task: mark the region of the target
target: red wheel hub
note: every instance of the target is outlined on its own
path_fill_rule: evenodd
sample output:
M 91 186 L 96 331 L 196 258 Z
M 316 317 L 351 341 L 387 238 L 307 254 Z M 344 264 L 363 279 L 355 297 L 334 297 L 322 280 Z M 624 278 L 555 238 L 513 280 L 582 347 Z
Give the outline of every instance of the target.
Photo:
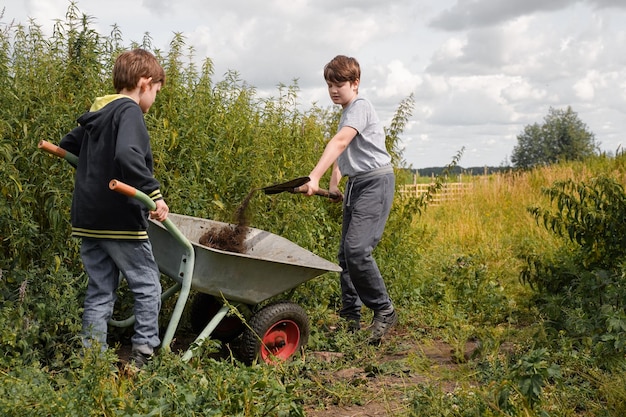
M 299 346 L 300 338 L 300 329 L 297 323 L 291 320 L 281 320 L 270 327 L 264 335 L 262 339 L 262 343 L 260 351 L 262 359 L 267 363 L 272 363 L 277 360 L 282 361 L 286 360 L 295 353 Z

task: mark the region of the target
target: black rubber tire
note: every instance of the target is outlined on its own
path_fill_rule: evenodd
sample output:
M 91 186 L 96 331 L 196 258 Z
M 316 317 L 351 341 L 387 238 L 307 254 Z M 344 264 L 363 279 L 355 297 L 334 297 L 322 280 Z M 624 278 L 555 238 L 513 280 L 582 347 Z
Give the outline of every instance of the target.
M 243 332 L 239 347 L 240 359 L 245 363 L 249 365 L 256 361 L 270 364 L 291 359 L 300 352 L 303 347 L 307 344 L 310 332 L 309 319 L 304 309 L 295 303 L 288 301 L 280 301 L 264 307 L 251 317 L 246 328 Z
M 192 329 L 195 333 L 200 333 L 223 305 L 222 301 L 211 295 L 203 293 L 196 293 L 193 298 L 190 313 L 190 322 Z M 242 321 L 236 316 L 225 316 L 222 320 L 210 335 L 211 338 L 219 340 L 225 343 L 230 342 L 242 333 L 245 327 Z

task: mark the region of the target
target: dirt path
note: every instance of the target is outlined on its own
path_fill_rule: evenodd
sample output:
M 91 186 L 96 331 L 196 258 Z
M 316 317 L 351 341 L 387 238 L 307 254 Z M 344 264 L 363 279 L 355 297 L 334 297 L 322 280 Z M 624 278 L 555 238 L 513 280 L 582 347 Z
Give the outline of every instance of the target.
M 427 343 L 411 342 L 401 329 L 393 329 L 389 342 L 399 341 L 403 346 L 390 354 L 383 353 L 380 357 L 375 359 L 376 366 L 380 368 L 380 372 L 370 369 L 351 367 L 332 372 L 322 372 L 316 376 L 319 387 L 331 387 L 339 382 L 354 388 L 356 395 L 346 394 L 338 403 L 333 403 L 332 394 L 326 399 L 321 398 L 318 405 L 306 405 L 305 410 L 306 417 L 392 417 L 409 414 L 405 397 L 406 390 L 424 383 L 437 386 L 445 392 L 452 392 L 459 383 L 445 378 L 460 366 L 455 359 L 452 347 L 442 341 L 435 340 Z M 407 360 L 411 356 L 419 355 L 421 361 L 428 369 L 423 373 L 398 368 L 397 364 Z M 330 362 L 341 358 L 342 353 L 334 352 L 309 351 L 307 355 L 321 361 Z M 195 336 L 188 335 L 176 340 L 173 349 L 177 351 L 184 351 Z M 130 352 L 130 345 L 122 344 L 117 351 L 121 361 L 125 362 Z M 475 342 L 467 342 L 464 355 L 468 359 L 478 346 Z M 383 370 L 388 364 L 396 364 L 394 372 L 387 372 Z
M 324 376 L 329 385 L 341 381 L 348 383 L 360 391 L 360 397 L 369 399 L 361 404 L 326 404 L 316 407 L 306 407 L 306 417 L 374 417 L 408 415 L 407 403 L 402 401 L 407 389 L 423 383 L 438 385 L 444 392 L 452 392 L 457 386 L 456 382 L 447 380 L 443 377 L 433 380 L 432 374 L 447 375 L 459 367 L 455 360 L 451 346 L 441 341 L 435 341 L 426 345 L 409 343 L 402 351 L 388 355 L 383 355 L 378 361 L 379 366 L 384 367 L 385 363 L 400 362 L 417 353 L 421 355 L 425 363 L 429 364 L 428 374 L 421 374 L 409 371 L 394 372 L 377 375 L 370 370 L 359 368 L 343 369 Z M 469 357 L 478 346 L 471 342 L 466 345 L 465 357 Z M 331 355 L 327 360 L 332 360 L 333 354 L 326 352 L 313 352 L 308 355 L 316 355 L 322 358 Z

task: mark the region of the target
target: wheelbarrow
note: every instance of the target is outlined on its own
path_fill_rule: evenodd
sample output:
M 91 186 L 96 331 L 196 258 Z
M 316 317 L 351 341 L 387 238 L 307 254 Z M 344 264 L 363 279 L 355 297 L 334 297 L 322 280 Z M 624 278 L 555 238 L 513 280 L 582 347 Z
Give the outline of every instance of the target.
M 244 242 L 246 249 L 244 253 L 231 252 L 202 245 L 199 238 L 209 231 L 235 226 L 231 224 L 173 213 L 169 213 L 168 218 L 162 223 L 151 220 L 148 232 L 156 261 L 162 274 L 176 282 L 162 293 L 162 299 L 166 300 L 178 294 L 175 306 L 162 341 L 162 348 L 169 350 L 191 291 L 196 291 L 199 302 L 193 306 L 192 313 L 209 316 L 206 324 L 200 319 L 203 327 L 182 358 L 185 362 L 193 358 L 194 350 L 215 331 L 219 339 L 239 340 L 239 357 L 248 364 L 256 360 L 272 363 L 289 359 L 307 344 L 309 333 L 309 324 L 307 315 L 303 308 L 289 300 L 264 303 L 293 289 L 303 283 L 327 272 L 341 272 L 339 266 L 276 234 L 250 227 Z M 117 180 L 112 180 L 109 185 L 111 189 L 137 199 L 152 210 L 156 205 L 146 194 Z M 76 156 L 42 140 L 38 147 L 76 164 Z M 134 316 L 120 321 L 112 320 L 109 324 L 116 327 L 126 327 L 134 324 Z M 231 309 L 235 310 L 233 315 L 227 316 Z
M 278 295 L 288 292 L 301 284 L 326 272 L 341 272 L 339 266 L 310 252 L 285 238 L 266 231 L 250 227 L 244 242 L 246 249 L 245 253 L 236 253 L 205 246 L 197 242 L 207 232 L 236 226 L 230 224 L 206 219 L 170 213 L 168 218 L 192 246 L 194 253 L 193 268 L 188 268 L 191 275 L 191 288 L 201 294 L 212 296 L 214 301 L 201 296 L 195 300 L 203 300 L 195 304 L 193 311 L 196 315 L 203 315 L 202 308 L 209 310 L 222 300 L 222 305 L 200 333 L 195 344 L 217 331 L 219 340 L 229 340 L 239 336 L 238 330 L 242 331 L 239 348 L 242 359 L 248 363 L 258 359 L 268 362 L 287 359 L 307 343 L 309 332 L 308 318 L 305 311 L 298 305 L 290 301 L 273 302 L 259 309 L 258 305 Z M 170 232 L 165 225 L 152 221 L 148 231 L 155 258 L 161 272 L 185 286 L 185 276 L 180 271 L 190 263 L 186 242 L 180 242 L 180 237 Z M 226 324 L 226 315 L 233 304 L 246 319 L 247 326 L 235 316 Z M 174 331 L 174 321 L 178 317 L 172 316 L 168 330 Z M 165 347 L 171 340 L 166 332 L 163 342 Z M 186 353 L 184 358 L 188 358 L 191 353 Z M 179 301 L 185 296 L 181 293 Z

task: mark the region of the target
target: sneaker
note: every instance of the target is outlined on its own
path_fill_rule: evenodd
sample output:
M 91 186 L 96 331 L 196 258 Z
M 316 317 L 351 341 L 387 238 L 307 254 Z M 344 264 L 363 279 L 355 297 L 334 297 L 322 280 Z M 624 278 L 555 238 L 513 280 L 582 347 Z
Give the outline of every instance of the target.
M 129 357 L 128 362 L 131 365 L 135 366 L 136 368 L 140 369 L 152 359 L 152 355 L 143 353 L 137 350 L 133 349 Z
M 397 313 L 393 310 L 392 312 L 385 315 L 375 313 L 372 323 L 368 329 L 371 334 L 368 339 L 369 344 L 379 344 L 384 336 L 389 333 L 392 327 L 397 323 L 398 319 Z

